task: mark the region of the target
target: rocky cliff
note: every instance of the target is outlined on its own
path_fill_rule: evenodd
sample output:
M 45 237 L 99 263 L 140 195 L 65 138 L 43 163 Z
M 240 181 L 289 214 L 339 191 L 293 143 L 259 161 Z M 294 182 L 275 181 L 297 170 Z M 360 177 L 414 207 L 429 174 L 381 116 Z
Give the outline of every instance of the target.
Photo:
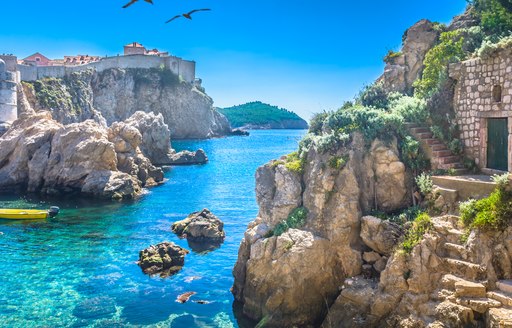
M 140 194 L 141 188 L 153 186 L 163 181 L 163 171 L 153 166 L 148 158 L 144 156 L 140 148 L 143 142 L 142 133 L 132 124 L 134 119 L 123 122 L 117 122 L 108 128 L 92 120 L 65 125 L 54 120 L 49 112 L 23 114 L 0 139 L 0 191 L 4 192 L 13 190 L 35 192 L 46 194 L 68 194 L 79 193 L 99 198 L 115 199 L 132 198 Z M 142 113 L 137 113 L 138 123 L 144 125 L 162 125 L 161 117 Z
M 356 134 L 352 143 L 333 152 L 320 152 L 316 143 L 311 146 L 305 159 L 302 173 L 290 170 L 280 161 L 270 163 L 258 169 L 256 174 L 257 186 L 257 199 L 260 209 L 257 219 L 250 224 L 240 247 L 239 256 L 234 271 L 235 281 L 233 292 L 237 300 L 242 302 L 244 314 L 254 319 L 263 320 L 267 326 L 305 326 L 321 324 L 330 307 L 338 296 L 340 287 L 346 278 L 358 275 L 363 271 L 363 253 L 367 248 L 360 236 L 362 214 L 373 209 L 393 210 L 406 206 L 411 198 L 406 189 L 410 181 L 404 165 L 399 159 L 395 141 L 388 143 L 377 140 L 372 143 L 369 152 L 362 137 Z M 308 213 L 303 226 L 292 228 L 279 235 L 275 235 L 276 228 L 298 207 L 306 208 Z M 343 167 L 333 164 L 333 159 L 347 158 Z
M 213 101 L 202 89 L 181 80 L 171 72 L 163 69 L 109 69 L 99 73 L 93 70 L 72 73 L 63 79 L 49 78 L 31 82 L 23 82 L 23 89 L 29 102 L 36 111 L 50 110 L 55 120 L 63 124 L 76 123 L 91 119 L 103 125 L 125 120 L 138 111 L 151 112 L 163 115 L 164 122 L 168 125 L 173 138 L 206 138 L 229 134 L 230 128 L 227 119 L 212 107 Z

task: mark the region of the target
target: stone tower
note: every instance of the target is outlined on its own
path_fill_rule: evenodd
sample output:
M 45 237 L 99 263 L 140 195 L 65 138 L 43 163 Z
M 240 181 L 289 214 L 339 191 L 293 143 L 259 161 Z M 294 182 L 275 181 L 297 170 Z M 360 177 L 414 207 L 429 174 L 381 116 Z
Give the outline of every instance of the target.
M 0 136 L 10 126 L 13 121 L 17 119 L 17 94 L 16 73 L 14 72 L 8 71 L 7 66 L 4 60 L 0 59 Z

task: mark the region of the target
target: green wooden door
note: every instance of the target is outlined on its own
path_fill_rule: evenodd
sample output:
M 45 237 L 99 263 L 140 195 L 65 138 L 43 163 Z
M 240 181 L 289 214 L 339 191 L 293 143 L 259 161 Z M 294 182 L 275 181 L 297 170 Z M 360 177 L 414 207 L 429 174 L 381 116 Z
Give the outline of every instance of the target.
M 487 156 L 487 167 L 493 169 L 505 171 L 508 171 L 508 122 L 507 118 L 501 118 L 497 119 L 488 119 L 488 133 Z

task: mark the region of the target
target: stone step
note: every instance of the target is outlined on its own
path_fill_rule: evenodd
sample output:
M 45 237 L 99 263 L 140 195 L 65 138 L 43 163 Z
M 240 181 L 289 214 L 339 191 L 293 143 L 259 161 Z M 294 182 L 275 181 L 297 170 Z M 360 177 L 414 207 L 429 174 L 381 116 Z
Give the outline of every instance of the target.
M 443 144 L 434 144 L 436 145 L 432 145 L 431 148 L 432 151 L 437 151 L 448 150 L 448 148 Z
M 422 139 L 426 144 L 430 146 L 434 145 L 438 145 L 440 144 L 442 145 L 441 141 L 437 140 L 439 139 L 434 138 L 431 138 L 427 139 Z
M 474 281 L 476 280 L 483 279 L 486 272 L 485 268 L 480 265 L 466 261 L 448 258 L 444 259 L 446 267 L 449 272 L 465 279 Z
M 423 140 L 428 139 L 432 139 L 433 137 L 433 136 L 432 132 L 424 132 L 420 133 L 417 133 L 417 136 L 418 138 Z
M 468 255 L 466 250 L 464 246 L 461 245 L 456 243 L 446 242 L 443 246 L 446 252 L 446 256 L 452 258 L 460 259 L 462 260 L 466 260 L 468 259 Z M 459 241 L 460 243 L 460 238 Z
M 486 287 L 482 284 L 469 281 L 465 280 L 460 280 L 454 283 L 455 289 L 455 295 L 458 297 L 484 298 L 486 297 Z
M 441 281 L 441 286 L 445 289 L 451 290 L 455 290 L 455 283 L 461 281 L 468 281 L 464 279 L 459 277 L 452 274 L 446 274 L 442 276 Z
M 438 158 L 442 157 L 451 156 L 453 155 L 451 151 L 448 149 L 442 149 L 440 150 L 434 150 L 433 149 L 432 154 L 434 158 Z
M 512 294 L 507 293 L 502 291 L 492 291 L 485 293 L 488 298 L 496 300 L 500 302 L 505 306 L 512 307 Z
M 450 155 L 451 156 L 439 157 L 434 160 L 441 164 L 449 164 L 460 163 L 460 159 L 458 156 Z
M 512 310 L 504 308 L 490 308 L 487 314 L 486 327 L 493 328 L 512 328 Z
M 434 184 L 445 188 L 458 190 L 459 194 L 459 200 L 465 200 L 469 198 L 474 198 L 479 199 L 487 196 L 494 190 L 496 185 L 492 181 L 489 176 L 481 175 L 469 175 L 465 176 L 433 176 L 432 179 Z
M 410 128 L 410 132 L 414 134 L 430 132 L 430 129 L 427 127 L 418 127 L 420 126 L 416 127 Z
M 488 309 L 493 308 L 497 308 L 502 306 L 501 302 L 486 297 L 482 298 L 469 298 L 463 297 L 465 298 L 458 298 L 456 302 L 457 302 L 457 304 L 465 306 L 470 308 L 474 311 L 482 314 L 486 312 Z
M 496 283 L 496 287 L 501 291 L 512 294 L 512 280 L 501 280 Z

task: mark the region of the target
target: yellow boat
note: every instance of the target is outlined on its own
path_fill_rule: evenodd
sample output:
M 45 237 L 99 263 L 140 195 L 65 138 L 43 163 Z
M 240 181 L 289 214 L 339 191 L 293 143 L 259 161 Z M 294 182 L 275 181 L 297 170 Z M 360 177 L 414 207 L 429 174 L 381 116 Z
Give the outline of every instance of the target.
M 0 209 L 0 219 L 26 220 L 43 219 L 47 219 L 47 218 L 56 216 L 59 211 L 59 207 L 53 206 L 48 210 L 21 209 Z

